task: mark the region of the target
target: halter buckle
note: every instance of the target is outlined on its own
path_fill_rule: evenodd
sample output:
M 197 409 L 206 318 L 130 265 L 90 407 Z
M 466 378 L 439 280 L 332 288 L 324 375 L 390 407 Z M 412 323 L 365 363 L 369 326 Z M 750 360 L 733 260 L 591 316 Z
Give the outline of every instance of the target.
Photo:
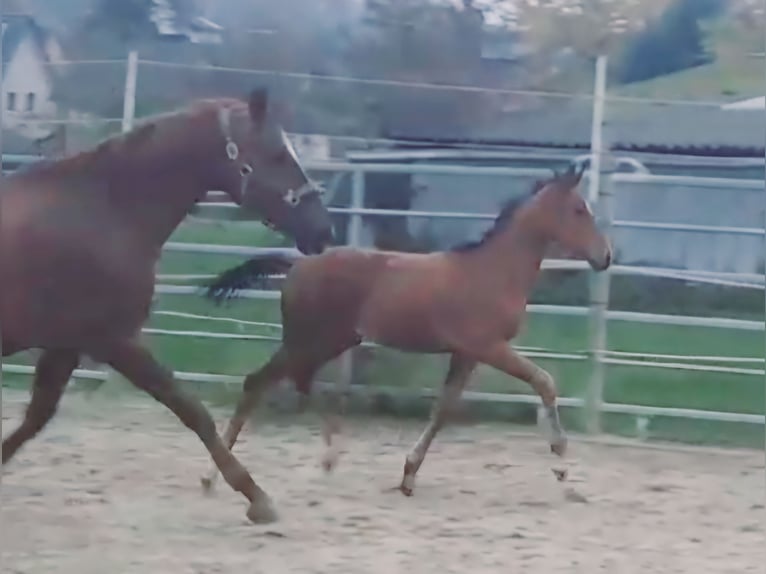
M 233 161 L 237 159 L 239 155 L 239 150 L 237 144 L 230 140 L 226 143 L 226 153 L 229 159 Z

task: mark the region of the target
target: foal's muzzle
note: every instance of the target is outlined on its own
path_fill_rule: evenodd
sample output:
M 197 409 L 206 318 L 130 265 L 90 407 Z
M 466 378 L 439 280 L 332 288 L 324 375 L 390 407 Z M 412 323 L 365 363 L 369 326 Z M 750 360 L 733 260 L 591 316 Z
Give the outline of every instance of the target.
M 597 257 L 589 257 L 588 261 L 593 270 L 600 272 L 605 270 L 609 268 L 612 262 L 612 253 L 611 248 L 607 247 L 604 253 Z

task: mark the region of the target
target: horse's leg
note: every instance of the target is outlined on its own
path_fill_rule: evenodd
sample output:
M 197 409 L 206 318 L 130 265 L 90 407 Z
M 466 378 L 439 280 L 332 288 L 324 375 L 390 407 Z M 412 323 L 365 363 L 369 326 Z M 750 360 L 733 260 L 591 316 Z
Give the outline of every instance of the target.
M 108 364 L 138 387 L 166 406 L 179 418 L 181 422 L 196 433 L 206 447 L 227 482 L 234 490 L 243 494 L 250 503 L 247 515 L 250 520 L 257 523 L 271 522 L 277 518 L 266 493 L 253 480 L 248 472 L 235 457 L 218 434 L 213 419 L 199 399 L 182 391 L 171 373 L 158 363 L 151 353 L 135 341 L 127 341 L 116 346 L 99 358 Z
M 258 405 L 265 390 L 282 379 L 287 375 L 288 365 L 287 354 L 284 347 L 280 347 L 277 351 L 262 368 L 247 375 L 243 384 L 243 389 L 232 417 L 227 424 L 223 439 L 230 451 L 236 442 L 238 435 L 252 412 Z M 207 492 L 212 490 L 218 475 L 218 467 L 214 460 L 208 473 L 201 478 L 203 489 Z
M 38 360 L 36 368 L 31 399 L 21 425 L 2 443 L 2 464 L 6 464 L 23 444 L 41 431 L 54 415 L 69 379 L 79 362 L 79 354 L 75 351 L 53 350 L 45 350 Z
M 529 384 L 540 396 L 550 423 L 553 435 L 550 442 L 551 451 L 561 457 L 565 455 L 567 444 L 567 438 L 560 421 L 557 403 L 557 391 L 555 381 L 549 373 L 511 348 L 507 343 L 503 342 L 488 349 L 482 354 L 479 360 Z
M 412 495 L 416 474 L 423 462 L 429 447 L 438 432 L 443 426 L 450 411 L 458 400 L 468 380 L 476 365 L 476 361 L 457 354 L 452 354 L 448 373 L 440 395 L 433 408 L 429 423 L 406 458 L 403 477 L 400 487 L 401 492 L 408 496 Z
M 340 454 L 339 440 L 333 440 L 342 433 L 343 421 L 347 401 L 348 387 L 338 382 L 334 385 L 325 402 L 321 407 L 322 428 L 321 433 L 326 446 L 321 462 L 323 469 L 327 472 L 332 471 L 337 464 Z M 337 337 L 337 344 L 329 346 L 327 352 L 318 354 L 319 358 L 305 364 L 295 373 L 294 377 L 298 391 L 309 393 L 311 382 L 319 368 L 325 363 L 337 358 L 347 351 L 361 344 L 361 339 L 356 332 L 348 336 Z

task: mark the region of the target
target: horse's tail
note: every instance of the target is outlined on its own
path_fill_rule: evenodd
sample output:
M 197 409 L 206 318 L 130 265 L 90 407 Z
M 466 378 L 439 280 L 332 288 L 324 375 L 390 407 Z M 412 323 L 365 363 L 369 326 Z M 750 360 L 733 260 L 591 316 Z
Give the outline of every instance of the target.
M 235 267 L 223 271 L 206 286 L 204 296 L 218 304 L 225 300 L 236 296 L 240 290 L 263 285 L 265 279 L 286 273 L 293 265 L 295 261 L 283 255 L 274 254 L 256 256 Z

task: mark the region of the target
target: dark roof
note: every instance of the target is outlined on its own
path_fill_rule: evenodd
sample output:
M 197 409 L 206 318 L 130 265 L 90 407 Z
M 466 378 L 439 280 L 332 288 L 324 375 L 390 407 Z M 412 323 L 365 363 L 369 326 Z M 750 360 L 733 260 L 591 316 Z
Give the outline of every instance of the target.
M 3 17 L 2 21 L 3 27 L 2 39 L 3 75 L 5 74 L 6 64 L 11 61 L 16 51 L 26 38 L 31 37 L 34 41 L 43 59 L 47 61 L 47 56 L 45 52 L 45 46 L 46 42 L 49 38 L 49 34 L 37 24 L 35 20 L 32 16 L 23 14 L 11 14 Z
M 613 101 L 606 104 L 607 136 L 615 149 L 701 155 L 750 156 L 763 156 L 766 145 L 766 115 L 762 111 L 724 110 L 719 107 L 692 105 L 663 105 L 618 101 Z M 516 111 L 497 114 L 477 126 L 468 129 L 446 120 L 430 121 L 426 118 L 414 122 L 412 117 L 386 122 L 385 137 L 409 140 L 423 140 L 446 143 L 468 142 L 540 147 L 575 148 L 586 149 L 590 147 L 592 124 L 592 104 L 589 99 L 566 102 L 562 100 L 544 105 L 531 103 Z

